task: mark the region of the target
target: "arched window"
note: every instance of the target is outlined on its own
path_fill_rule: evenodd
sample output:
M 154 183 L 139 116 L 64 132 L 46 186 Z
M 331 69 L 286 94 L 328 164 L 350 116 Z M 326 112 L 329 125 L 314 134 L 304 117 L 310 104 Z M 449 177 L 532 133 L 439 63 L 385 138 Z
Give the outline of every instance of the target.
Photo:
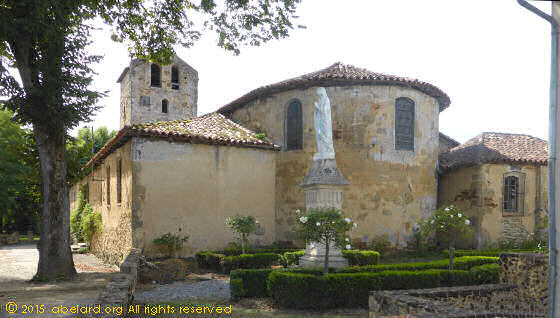
M 515 176 L 506 176 L 504 179 L 504 186 L 503 209 L 504 212 L 519 212 L 519 196 L 520 192 L 519 183 L 519 178 Z
M 151 86 L 154 87 L 161 87 L 161 67 L 156 64 L 151 64 Z
M 169 100 L 166 99 L 162 100 L 161 105 L 161 112 L 164 113 L 168 113 L 168 101 Z
M 408 98 L 404 97 L 396 98 L 395 109 L 395 149 L 400 150 L 410 150 L 414 151 L 414 101 Z
M 303 130 L 302 125 L 302 103 L 298 100 L 293 100 L 288 106 L 286 115 L 285 132 L 285 150 L 291 150 L 302 149 Z
M 171 69 L 171 85 L 172 89 L 179 89 L 179 71 L 178 67 L 174 66 Z

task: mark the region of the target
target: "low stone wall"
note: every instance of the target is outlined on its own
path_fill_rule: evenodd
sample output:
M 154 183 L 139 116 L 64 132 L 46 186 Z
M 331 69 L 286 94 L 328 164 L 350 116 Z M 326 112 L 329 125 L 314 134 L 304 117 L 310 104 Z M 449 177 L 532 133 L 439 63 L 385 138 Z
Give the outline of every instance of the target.
M 132 249 L 120 266 L 120 273 L 115 275 L 100 294 L 98 301 L 102 304 L 117 304 L 130 305 L 134 299 L 135 290 L 137 279 L 139 260 L 141 253 L 140 249 Z
M 500 255 L 499 284 L 412 290 L 384 291 L 371 291 L 369 298 L 369 317 L 389 317 L 403 315 L 411 317 L 545 317 L 547 306 L 548 276 L 548 256 L 539 254 L 505 253 Z

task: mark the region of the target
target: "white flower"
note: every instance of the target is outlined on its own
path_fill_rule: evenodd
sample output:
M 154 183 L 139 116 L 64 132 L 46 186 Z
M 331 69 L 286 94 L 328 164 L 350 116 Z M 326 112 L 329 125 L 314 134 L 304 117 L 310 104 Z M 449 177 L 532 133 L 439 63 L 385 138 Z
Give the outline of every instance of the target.
M 295 213 L 299 215 L 301 212 L 298 208 L 295 212 L 297 212 Z
M 352 221 L 348 218 L 343 219 L 348 223 L 349 223 Z
M 458 213 L 458 217 L 461 218 L 462 216 L 462 214 L 460 213 Z
M 347 244 L 346 247 L 346 249 L 349 249 L 347 250 L 351 249 L 351 245 Z
M 341 213 L 341 211 L 339 210 L 337 210 L 337 214 L 340 215 Z
M 442 228 L 444 228 L 444 225 L 439 226 Z
M 254 222 L 257 224 L 261 223 L 257 220 Z
M 446 212 L 450 211 L 450 210 L 447 206 L 445 209 Z
M 430 224 L 434 224 L 434 220 L 432 219 L 430 222 Z
M 345 241 L 348 242 L 351 240 L 349 238 L 345 238 Z
M 332 221 L 332 224 L 335 224 L 335 221 Z
M 316 226 L 320 226 L 321 224 L 322 223 L 318 222 L 317 221 Z
M 455 216 L 452 214 L 449 216 L 452 218 Z
M 465 219 L 465 224 L 468 225 L 472 224 L 471 223 L 471 221 L 467 219 L 466 221 Z
M 304 216 L 303 215 L 300 219 L 300 222 L 305 224 L 307 222 L 308 218 Z
M 354 223 L 353 226 L 353 228 L 356 228 L 357 227 L 357 223 Z

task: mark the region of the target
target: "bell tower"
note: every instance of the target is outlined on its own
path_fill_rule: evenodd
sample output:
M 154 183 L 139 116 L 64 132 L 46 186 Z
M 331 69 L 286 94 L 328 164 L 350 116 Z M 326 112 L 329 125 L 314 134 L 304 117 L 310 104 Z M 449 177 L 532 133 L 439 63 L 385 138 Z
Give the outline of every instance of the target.
M 179 57 L 174 56 L 173 61 L 170 65 L 162 66 L 140 59 L 135 59 L 130 62 L 129 66 L 124 69 L 117 81 L 120 85 L 120 127 L 154 121 L 167 121 L 184 119 L 197 116 L 198 72 Z

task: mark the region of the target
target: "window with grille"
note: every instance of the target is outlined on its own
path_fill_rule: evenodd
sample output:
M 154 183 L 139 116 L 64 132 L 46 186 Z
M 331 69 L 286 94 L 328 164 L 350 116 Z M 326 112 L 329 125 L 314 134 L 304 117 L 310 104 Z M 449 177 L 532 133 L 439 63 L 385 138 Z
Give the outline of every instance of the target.
M 293 150 L 302 149 L 303 130 L 302 127 L 302 103 L 298 100 L 293 100 L 288 106 L 286 115 L 285 134 L 286 138 L 285 149 L 288 150 Z
M 116 185 L 117 195 L 117 202 L 119 205 L 122 201 L 122 161 L 120 158 L 117 163 L 117 181 Z
M 156 64 L 151 64 L 151 86 L 154 87 L 161 87 L 161 67 Z
M 106 204 L 109 205 L 110 205 L 111 200 L 110 199 L 110 166 L 107 166 L 106 169 Z
M 410 150 L 414 151 L 414 101 L 406 97 L 396 98 L 395 109 L 395 149 L 400 150 Z
M 179 89 L 179 71 L 177 67 L 175 66 L 173 66 L 171 70 L 171 85 L 172 89 Z
M 525 174 L 521 172 L 509 172 L 503 175 L 503 198 L 502 203 L 503 213 L 508 214 L 514 214 L 516 215 L 524 213 L 524 194 Z

